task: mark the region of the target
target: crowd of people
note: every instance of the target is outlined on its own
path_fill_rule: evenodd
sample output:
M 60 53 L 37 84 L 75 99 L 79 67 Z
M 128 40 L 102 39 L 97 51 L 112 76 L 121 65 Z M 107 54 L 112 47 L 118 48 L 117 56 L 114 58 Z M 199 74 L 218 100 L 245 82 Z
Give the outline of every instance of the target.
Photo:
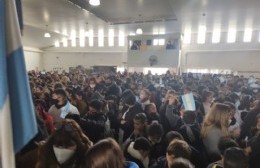
M 180 76 L 171 74 L 168 70 L 164 75 L 157 75 L 138 73 L 91 73 L 79 68 L 71 72 L 53 72 L 39 73 L 32 70 L 28 73 L 39 133 L 16 157 L 17 167 L 58 168 L 170 168 L 260 168 L 260 88 L 259 81 L 252 76 L 247 78 L 230 74 L 225 75 L 201 74 L 196 76 L 190 73 Z M 194 96 L 196 110 L 192 111 L 184 108 L 181 96 L 190 93 Z

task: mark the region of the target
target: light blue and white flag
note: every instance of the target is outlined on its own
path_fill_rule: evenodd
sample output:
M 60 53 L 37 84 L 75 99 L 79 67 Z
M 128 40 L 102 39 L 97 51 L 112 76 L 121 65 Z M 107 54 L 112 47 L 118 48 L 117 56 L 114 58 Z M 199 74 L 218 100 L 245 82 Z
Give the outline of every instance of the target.
M 182 96 L 182 100 L 184 105 L 185 111 L 195 111 L 196 109 L 195 105 L 195 101 L 192 93 L 188 93 L 190 94 L 186 94 Z
M 14 154 L 20 151 L 37 133 L 37 128 L 30 90 L 29 89 L 28 78 L 26 70 L 21 39 L 20 31 L 16 6 L 18 0 L 0 0 L 0 157 L 2 164 L 2 168 L 15 168 L 14 158 Z

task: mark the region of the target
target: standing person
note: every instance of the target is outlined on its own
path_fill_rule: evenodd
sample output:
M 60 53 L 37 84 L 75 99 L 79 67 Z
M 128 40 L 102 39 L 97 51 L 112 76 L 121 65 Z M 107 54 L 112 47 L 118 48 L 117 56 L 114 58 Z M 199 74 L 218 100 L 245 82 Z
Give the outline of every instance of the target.
M 78 109 L 69 102 L 67 98 L 66 93 L 63 89 L 55 89 L 52 95 L 53 102 L 54 100 L 54 105 L 52 105 L 48 111 L 53 118 L 54 120 L 54 124 L 63 120 L 64 118 L 65 120 L 66 115 L 70 113 L 79 115 L 79 113 Z
M 202 101 L 203 101 L 200 111 L 201 109 L 201 111 L 205 116 L 209 111 L 210 113 L 211 107 L 211 105 L 214 99 L 213 96 L 214 95 L 213 92 L 205 90 L 204 92 L 203 90 L 202 97 Z
M 231 114 L 231 110 L 229 106 L 224 104 L 216 103 L 206 115 L 202 126 L 201 133 L 202 139 L 210 159 L 212 162 L 216 161 L 220 159 L 220 153 L 218 149 L 218 144 L 221 137 L 225 137 L 229 136 L 229 131 L 228 129 L 229 125 L 229 121 Z
M 77 123 L 75 121 L 66 119 L 60 122 L 55 131 L 49 138 L 46 143 L 42 144 L 39 148 L 38 159 L 36 166 L 36 168 L 58 168 L 56 167 L 65 168 L 82 168 L 84 164 L 84 153 L 92 146 L 92 142 L 84 134 Z
M 106 139 L 104 139 L 95 144 L 86 154 L 85 157 L 85 164 L 84 168 L 139 168 L 135 163 L 131 162 L 126 162 L 124 157 L 123 152 L 120 148 L 116 141 L 110 138 Z

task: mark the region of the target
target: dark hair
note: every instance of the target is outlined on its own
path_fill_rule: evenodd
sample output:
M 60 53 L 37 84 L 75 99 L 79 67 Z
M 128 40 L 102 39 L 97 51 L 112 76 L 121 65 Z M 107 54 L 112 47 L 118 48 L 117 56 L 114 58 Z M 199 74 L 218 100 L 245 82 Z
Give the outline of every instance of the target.
M 55 89 L 53 92 L 53 94 L 56 94 L 62 96 L 63 98 L 67 98 L 67 97 L 66 93 L 64 89 L 58 88 L 60 89 Z
M 174 155 L 174 158 L 177 158 L 182 157 L 188 159 L 189 159 L 191 154 L 191 150 L 189 146 L 186 142 L 182 140 L 178 140 L 176 139 L 171 142 L 167 148 L 167 154 L 170 155 Z
M 205 102 L 208 96 L 215 94 L 214 93 L 210 91 L 206 90 L 204 90 L 202 94 L 202 101 Z
M 91 107 L 95 109 L 99 112 L 100 112 L 103 106 L 103 103 L 100 101 L 96 99 L 92 100 L 89 104 L 89 107 Z
M 133 94 L 129 94 L 124 100 L 124 104 L 130 105 L 134 105 L 136 102 L 136 98 Z
M 55 83 L 54 87 L 55 91 L 57 89 L 62 89 L 63 87 L 64 86 L 60 83 Z
M 230 147 L 232 148 L 227 149 L 224 154 L 224 167 L 227 168 L 247 168 L 248 166 L 248 159 L 246 155 L 243 150 L 237 147 Z
M 109 139 L 104 139 L 95 144 L 86 154 L 85 157 L 85 168 L 124 168 L 124 163 L 125 159 L 122 151 L 120 147 L 114 139 L 108 138 Z
M 151 145 L 149 141 L 145 138 L 144 137 L 140 137 L 135 140 L 133 148 L 137 150 L 139 150 L 150 151 L 151 149 Z
M 239 146 L 233 139 L 226 137 L 222 137 L 219 141 L 218 146 L 219 152 L 220 150 L 221 155 L 224 155 L 225 150 L 231 147 L 239 147 Z
M 163 129 L 162 125 L 158 123 L 152 123 L 152 124 L 148 126 L 147 133 L 148 136 L 155 137 L 162 137 L 164 132 Z
M 194 167 L 189 160 L 182 158 L 176 158 L 178 159 L 174 159 L 174 160 L 169 166 L 169 168 L 194 168 Z
M 145 114 L 146 113 L 139 113 L 135 115 L 134 119 L 135 121 L 139 121 L 144 124 L 145 123 L 147 122 L 147 118 Z
M 184 140 L 183 136 L 178 132 L 176 131 L 170 131 L 166 134 L 165 138 L 167 145 L 169 145 L 171 141 L 175 140 L 176 139 L 180 140 Z
M 195 111 L 185 111 L 183 117 L 183 121 L 187 124 L 194 124 L 194 123 L 196 119 L 196 115 Z

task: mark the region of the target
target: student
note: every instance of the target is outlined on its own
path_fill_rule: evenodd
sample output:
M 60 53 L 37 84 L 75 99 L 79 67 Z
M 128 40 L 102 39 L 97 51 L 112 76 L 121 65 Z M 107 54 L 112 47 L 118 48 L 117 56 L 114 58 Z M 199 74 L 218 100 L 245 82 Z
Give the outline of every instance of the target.
M 69 102 L 67 98 L 66 92 L 62 89 L 55 89 L 52 95 L 53 102 L 54 100 L 54 105 L 52 105 L 48 111 L 51 116 L 53 117 L 54 123 L 55 125 L 57 122 L 61 122 L 64 118 L 65 120 L 66 115 L 70 113 L 79 115 L 79 113 L 78 109 Z
M 148 124 L 150 124 L 154 121 L 158 121 L 156 122 L 160 123 L 160 117 L 158 113 L 157 114 L 157 109 L 155 104 L 153 103 L 149 103 L 151 104 L 146 105 L 145 111 L 147 116 L 147 120 Z
M 249 162 L 250 168 L 256 168 L 260 167 L 260 158 L 259 160 L 260 156 L 260 134 L 257 134 L 257 135 L 250 139 L 248 143 L 248 145 L 245 150 L 249 156 Z
M 114 139 L 108 138 L 109 139 L 104 139 L 95 144 L 86 154 L 85 157 L 85 164 L 84 168 L 139 168 L 138 165 L 133 162 L 126 162 L 122 151 L 121 151 L 120 147 Z
M 209 164 L 207 168 L 223 168 L 224 165 L 223 164 L 224 154 L 225 150 L 229 149 L 227 148 L 235 147 L 239 147 L 239 146 L 233 139 L 229 138 L 221 138 L 218 145 L 218 148 L 220 152 L 221 156 L 221 160 L 217 161 L 213 163 Z
M 224 168 L 248 168 L 248 159 L 246 155 L 242 149 L 236 147 L 232 147 L 228 149 L 227 149 L 224 154 Z
M 230 135 L 229 131 L 228 130 L 230 115 L 231 115 L 230 108 L 228 105 L 217 103 L 215 103 L 211 109 L 206 115 L 202 126 L 201 133 L 202 139 L 209 157 L 212 162 L 216 161 L 220 159 L 220 152 L 218 149 L 218 144 L 221 137 L 226 137 Z
M 189 160 L 182 158 L 179 158 L 175 159 L 173 163 L 169 165 L 169 168 L 194 168 L 194 167 L 190 162 Z
M 84 164 L 84 153 L 92 146 L 92 142 L 84 134 L 77 123 L 75 121 L 66 119 L 57 125 L 55 132 L 49 137 L 46 143 L 40 145 L 39 149 L 38 160 L 35 168 L 51 168 L 62 167 L 60 168 L 70 167 L 81 168 Z
M 103 112 L 101 110 L 103 105 L 101 101 L 97 100 L 92 100 L 89 104 L 89 110 L 87 114 L 80 120 L 80 125 L 85 132 L 86 132 L 89 137 L 94 143 L 104 138 L 105 128 L 105 124 L 107 120 L 107 118 Z
M 151 149 L 151 145 L 149 141 L 145 138 L 143 137 L 139 137 L 141 138 L 137 138 L 134 142 L 131 142 L 128 146 L 125 151 L 125 155 L 127 160 L 130 161 L 137 163 L 137 165 L 141 168 L 148 168 L 149 164 L 149 154 Z

